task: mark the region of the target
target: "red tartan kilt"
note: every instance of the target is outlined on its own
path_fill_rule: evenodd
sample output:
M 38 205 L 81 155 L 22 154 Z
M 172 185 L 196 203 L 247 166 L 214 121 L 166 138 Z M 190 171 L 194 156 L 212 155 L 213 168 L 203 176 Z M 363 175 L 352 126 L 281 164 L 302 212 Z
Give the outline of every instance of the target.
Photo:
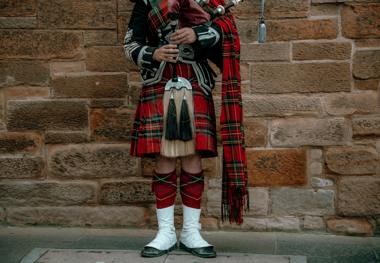
M 141 88 L 139 101 L 135 113 L 131 134 L 131 144 L 130 155 L 140 157 L 155 157 L 155 155 L 160 153 L 160 146 L 163 129 L 163 96 L 165 84 L 172 76 L 172 72 L 171 67 L 167 65 L 163 73 L 163 77 L 160 83 L 148 86 L 144 86 Z M 206 95 L 199 86 L 194 72 L 190 64 L 176 63 L 177 75 L 189 79 L 192 84 L 193 90 L 194 115 L 195 127 L 195 150 L 203 158 L 217 156 L 216 125 L 216 121 L 214 103 L 212 95 Z

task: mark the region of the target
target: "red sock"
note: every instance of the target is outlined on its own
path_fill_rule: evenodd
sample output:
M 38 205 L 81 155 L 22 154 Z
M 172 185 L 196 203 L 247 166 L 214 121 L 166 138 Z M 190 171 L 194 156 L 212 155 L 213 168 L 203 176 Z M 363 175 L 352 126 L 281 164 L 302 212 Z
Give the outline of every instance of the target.
M 180 183 L 180 192 L 183 204 L 189 207 L 196 208 L 200 209 L 201 205 L 201 201 L 202 195 L 204 188 L 204 181 L 203 170 L 202 170 L 198 173 L 191 173 L 187 172 L 182 169 L 181 168 Z
M 174 204 L 175 203 L 177 188 L 177 181 L 176 168 L 175 170 L 169 173 L 157 173 L 154 169 L 154 174 L 152 182 L 152 192 L 154 192 L 156 197 L 156 207 L 159 208 L 165 208 L 170 206 Z

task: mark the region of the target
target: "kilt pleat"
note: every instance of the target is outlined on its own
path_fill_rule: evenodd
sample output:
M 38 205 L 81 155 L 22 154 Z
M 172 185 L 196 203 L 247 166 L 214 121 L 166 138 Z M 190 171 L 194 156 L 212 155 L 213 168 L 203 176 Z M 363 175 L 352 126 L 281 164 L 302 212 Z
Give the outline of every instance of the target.
M 162 80 L 156 84 L 142 87 L 140 91 L 139 100 L 136 109 L 132 126 L 130 144 L 131 142 L 130 155 L 138 157 L 155 157 L 155 155 L 160 153 L 162 133 L 163 133 L 163 98 L 165 85 L 172 76 L 172 68 L 167 65 L 164 70 Z M 195 144 L 195 150 L 202 158 L 217 156 L 216 121 L 214 103 L 212 94 L 208 95 L 204 94 L 199 85 L 191 65 L 178 62 L 176 66 L 177 75 L 186 78 L 191 82 L 194 105 Z

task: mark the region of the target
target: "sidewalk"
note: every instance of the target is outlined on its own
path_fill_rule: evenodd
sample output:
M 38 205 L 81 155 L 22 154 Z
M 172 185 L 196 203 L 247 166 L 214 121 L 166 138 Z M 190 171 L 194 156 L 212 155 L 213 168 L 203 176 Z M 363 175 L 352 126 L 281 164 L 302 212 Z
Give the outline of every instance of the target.
M 363 237 L 339 236 L 330 234 L 312 233 L 260 232 L 202 231 L 204 238 L 214 245 L 218 255 L 216 259 L 202 259 L 177 249 L 168 255 L 152 259 L 141 258 L 138 251 L 153 238 L 157 231 L 142 229 L 117 229 L 44 227 L 20 227 L 0 226 L 0 263 L 61 263 L 65 262 L 76 263 L 116 263 L 163 262 L 167 263 L 178 262 L 215 262 L 232 263 L 236 262 L 271 263 L 328 263 L 336 262 L 343 263 L 347 262 L 358 263 L 380 263 L 380 237 Z

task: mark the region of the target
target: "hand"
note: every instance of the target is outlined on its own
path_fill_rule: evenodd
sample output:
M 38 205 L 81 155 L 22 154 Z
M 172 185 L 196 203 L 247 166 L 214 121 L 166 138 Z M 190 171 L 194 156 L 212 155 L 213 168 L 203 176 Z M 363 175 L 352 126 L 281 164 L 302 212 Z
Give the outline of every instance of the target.
M 153 58 L 155 60 L 161 62 L 161 61 L 165 61 L 169 62 L 176 63 L 179 55 L 179 50 L 175 44 L 166 44 L 168 45 L 164 45 L 154 51 Z
M 195 31 L 190 27 L 185 27 L 178 30 L 171 34 L 170 39 L 174 44 L 190 44 L 194 43 L 197 39 L 197 37 Z

